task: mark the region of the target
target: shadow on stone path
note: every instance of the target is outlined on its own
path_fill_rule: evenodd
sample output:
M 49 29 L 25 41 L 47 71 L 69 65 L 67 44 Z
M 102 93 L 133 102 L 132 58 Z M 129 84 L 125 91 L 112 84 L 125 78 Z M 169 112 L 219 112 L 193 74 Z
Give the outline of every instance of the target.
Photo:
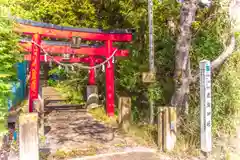
M 48 127 L 49 131 L 46 134 L 46 140 L 48 143 L 50 148 L 54 150 L 61 149 L 68 149 L 73 148 L 86 147 L 90 145 L 102 144 L 114 142 L 118 139 L 119 144 L 122 140 L 117 138 L 115 134 L 116 129 L 108 127 L 93 119 L 87 112 L 75 110 L 70 111 L 54 111 L 48 114 L 46 118 L 46 128 Z
M 63 111 L 57 110 L 58 111 L 53 111 L 46 116 L 46 120 L 45 127 L 48 131 L 46 133 L 46 144 L 52 151 L 63 150 L 67 151 L 68 150 L 79 148 L 87 148 L 96 146 L 102 149 L 109 149 L 114 148 L 114 146 L 125 146 L 123 147 L 132 146 L 137 146 L 137 144 L 132 137 L 127 137 L 119 134 L 117 128 L 108 127 L 101 123 L 93 119 L 86 111 L 80 110 Z M 117 147 L 114 149 L 119 148 Z
M 53 154 L 60 151 L 69 152 L 76 150 L 92 150 L 93 155 L 99 154 L 116 152 L 120 152 L 124 151 L 128 147 L 137 147 L 138 145 L 136 138 L 123 135 L 119 133 L 117 128 L 109 127 L 98 121 L 93 118 L 85 109 L 75 108 L 62 108 L 56 104 L 52 103 L 48 108 L 48 112 L 45 116 L 45 141 L 41 147 L 49 150 Z M 48 93 L 48 98 L 50 93 L 57 95 L 53 90 Z M 52 105 L 55 108 L 51 108 Z M 50 89 L 48 86 L 48 90 Z

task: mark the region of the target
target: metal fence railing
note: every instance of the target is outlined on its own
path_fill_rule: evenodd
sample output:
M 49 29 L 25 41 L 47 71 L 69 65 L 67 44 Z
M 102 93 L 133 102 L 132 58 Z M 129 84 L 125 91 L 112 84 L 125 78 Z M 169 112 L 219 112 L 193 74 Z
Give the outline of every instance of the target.
M 23 62 L 17 64 L 17 75 L 18 81 L 16 82 L 12 82 L 12 86 L 11 89 L 12 95 L 8 100 L 8 108 L 9 110 L 14 106 L 22 102 L 26 96 L 26 90 L 27 86 L 26 82 L 27 72 L 27 67 L 28 63 L 27 61 L 23 61 Z

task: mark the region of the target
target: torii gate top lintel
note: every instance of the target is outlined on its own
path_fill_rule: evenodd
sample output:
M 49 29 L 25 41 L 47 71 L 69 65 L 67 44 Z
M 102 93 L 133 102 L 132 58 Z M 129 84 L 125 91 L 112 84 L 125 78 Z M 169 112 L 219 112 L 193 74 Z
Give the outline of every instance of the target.
M 135 31 L 132 29 L 127 29 L 107 30 L 98 29 L 86 28 L 79 28 L 62 26 L 46 23 L 29 20 L 19 19 L 19 18 L 15 21 L 19 24 L 15 27 L 15 31 L 18 32 L 26 34 L 35 34 L 37 33 L 45 37 L 64 38 L 68 39 L 72 37 L 73 36 L 78 36 L 82 38 L 82 39 L 91 40 L 107 40 L 123 42 L 130 42 L 132 39 L 132 33 Z

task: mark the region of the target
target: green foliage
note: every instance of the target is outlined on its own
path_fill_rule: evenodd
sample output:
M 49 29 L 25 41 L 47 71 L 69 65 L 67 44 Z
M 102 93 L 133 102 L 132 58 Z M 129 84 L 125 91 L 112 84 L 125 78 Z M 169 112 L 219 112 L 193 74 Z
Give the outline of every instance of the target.
M 67 78 L 66 77 L 67 73 L 66 72 L 63 68 L 53 67 L 55 68 L 52 68 L 49 72 L 50 77 L 51 75 L 55 75 L 59 77 L 61 79 Z
M 236 124 L 237 117 L 240 117 L 240 73 L 240 54 L 236 52 L 236 54 L 232 56 L 222 68 L 221 72 L 216 76 L 214 80 L 214 84 L 213 89 L 214 87 L 213 99 L 214 103 L 213 114 L 213 129 L 216 134 L 219 130 L 220 131 L 230 132 Z
M 16 62 L 20 60 L 20 55 L 17 44 L 18 40 L 18 36 L 14 33 L 12 32 L 13 22 L 6 18 L 7 16 L 8 15 L 2 16 L 4 15 L 1 15 L 0 20 L 0 114 L 1 126 L 5 124 L 6 116 L 8 111 L 8 107 L 7 100 L 11 95 L 10 90 L 11 84 L 8 82 L 12 82 L 17 79 L 16 78 L 16 70 L 15 66 Z M 0 127 L 0 131 L 4 131 L 1 129 L 4 127 Z
M 84 104 L 84 98 L 82 94 L 84 89 L 85 89 L 84 85 L 81 83 L 71 83 L 71 80 L 64 80 L 66 81 L 61 81 L 58 83 L 53 85 L 62 93 L 63 93 L 63 97 L 65 97 L 66 98 L 68 103 L 71 104 Z
M 14 0 L 10 2 L 10 3 L 12 11 L 15 15 L 23 18 L 41 21 L 54 23 L 55 24 L 67 25 L 83 27 L 97 27 L 96 15 L 97 15 L 94 7 L 92 3 L 91 4 L 89 0 L 76 1 L 66 0 L 56 0 L 52 1 L 44 0 Z
M 50 79 L 46 82 L 48 82 L 48 86 L 53 86 L 53 87 L 57 85 L 58 83 L 58 82 L 52 79 Z

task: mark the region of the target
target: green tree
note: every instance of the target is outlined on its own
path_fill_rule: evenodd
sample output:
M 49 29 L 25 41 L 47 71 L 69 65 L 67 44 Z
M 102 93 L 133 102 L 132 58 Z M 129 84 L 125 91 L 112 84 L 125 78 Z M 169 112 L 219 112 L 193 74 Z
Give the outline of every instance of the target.
M 8 19 L 8 15 L 7 14 L 4 14 L 0 15 L 0 111 L 1 129 L 5 128 L 1 125 L 5 125 L 6 116 L 8 111 L 8 106 L 7 101 L 11 96 L 11 91 L 10 93 L 11 86 L 10 82 L 12 82 L 16 80 L 16 62 L 18 62 L 19 61 L 21 56 L 19 56 L 20 54 L 19 49 L 17 44 L 18 40 L 18 36 L 12 31 L 13 24 L 12 20 Z M 8 8 L 4 5 L 0 5 L 0 7 L 4 8 L 7 10 Z

